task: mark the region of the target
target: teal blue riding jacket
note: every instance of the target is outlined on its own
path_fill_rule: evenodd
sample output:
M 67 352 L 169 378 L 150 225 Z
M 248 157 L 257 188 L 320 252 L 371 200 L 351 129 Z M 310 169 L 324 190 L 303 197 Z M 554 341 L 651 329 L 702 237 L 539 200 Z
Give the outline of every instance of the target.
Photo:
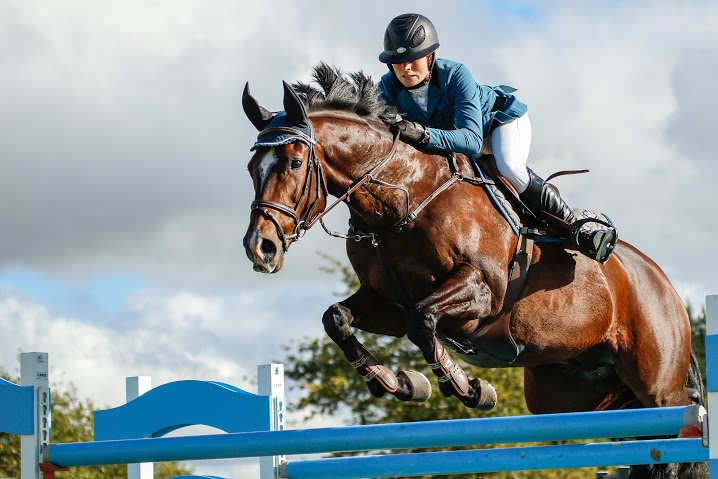
M 428 115 L 422 110 L 392 72 L 383 75 L 378 86 L 385 101 L 397 108 L 405 119 L 419 123 L 427 127 L 430 136 L 427 147 L 478 156 L 494 119 L 500 124 L 510 123 L 525 114 L 528 108 L 512 94 L 516 89 L 504 85 L 493 87 L 477 84 L 467 67 L 460 63 L 444 59 L 436 59 L 429 85 L 427 104 Z M 499 95 L 507 100 L 500 110 L 492 112 L 494 104 Z

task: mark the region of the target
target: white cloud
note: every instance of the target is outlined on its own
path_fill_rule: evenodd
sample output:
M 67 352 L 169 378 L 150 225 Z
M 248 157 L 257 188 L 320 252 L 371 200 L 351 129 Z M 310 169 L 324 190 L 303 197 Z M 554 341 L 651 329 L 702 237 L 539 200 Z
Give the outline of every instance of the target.
M 343 261 L 345 247 L 316 228 L 289 251 L 283 272 L 270 278 L 253 272 L 241 246 L 253 192 L 245 167 L 256 132 L 242 114 L 240 93 L 247 80 L 259 101 L 272 110 L 281 108 L 281 80 L 308 80 L 310 67 L 320 59 L 348 71 L 364 69 L 376 78 L 387 70 L 376 61 L 387 22 L 408 7 L 379 1 L 351 4 L 319 1 L 213 2 L 211 7 L 199 1 L 52 2 L 25 0 L 0 3 L 0 218 L 0 269 L 26 268 L 64 282 L 116 274 L 140 277 L 148 287 L 130 297 L 119 310 L 90 322 L 26 298 L 13 289 L 0 293 L 0 366 L 14 371 L 16 351 L 49 351 L 54 372 L 78 384 L 81 393 L 101 405 L 123 402 L 123 376 L 150 373 L 157 383 L 184 378 L 215 379 L 243 386 L 244 376 L 254 377 L 254 364 L 281 359 L 288 338 L 322 335 L 321 313 L 335 299 L 336 279 L 318 270 L 318 250 Z M 591 175 L 555 181 L 571 204 L 603 210 L 618 223 L 620 235 L 647 253 L 665 270 L 682 295 L 698 305 L 715 290 L 716 259 L 709 255 L 718 232 L 713 211 L 715 167 L 711 127 L 718 96 L 710 89 L 718 72 L 718 7 L 715 2 L 585 3 L 546 2 L 536 7 L 520 2 L 494 4 L 463 2 L 455 8 L 423 0 L 410 5 L 435 21 L 443 44 L 438 54 L 467 63 L 480 83 L 514 85 L 529 107 L 535 133 L 530 165 L 545 176 L 558 169 L 591 168 Z M 343 211 L 330 215 L 331 229 L 343 230 L 348 215 Z
M 322 334 L 321 313 L 331 300 L 331 294 L 305 288 L 299 295 L 277 290 L 261 297 L 246 292 L 230 298 L 189 292 L 163 293 L 142 292 L 133 297 L 117 320 L 91 322 L 57 314 L 42 305 L 22 297 L 11 291 L 3 290 L 0 300 L 0 366 L 9 371 L 16 370 L 16 352 L 44 351 L 49 353 L 52 370 L 76 384 L 82 397 L 90 398 L 97 405 L 117 405 L 124 400 L 124 377 L 135 375 L 152 375 L 156 384 L 182 379 L 208 379 L 222 381 L 242 387 L 246 380 L 255 376 L 256 365 L 281 360 L 283 356 L 281 347 L 292 339 Z M 295 311 L 283 326 L 277 321 L 285 308 Z

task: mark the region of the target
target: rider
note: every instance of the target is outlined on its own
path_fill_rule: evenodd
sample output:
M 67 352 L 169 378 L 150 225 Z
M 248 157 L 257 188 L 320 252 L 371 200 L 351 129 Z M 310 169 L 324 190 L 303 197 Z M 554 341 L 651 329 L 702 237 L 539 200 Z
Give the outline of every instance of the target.
M 537 212 L 556 225 L 573 230 L 577 220 L 571 210 L 555 189 L 526 166 L 531 140 L 531 127 L 526 106 L 512 94 L 516 89 L 507 86 L 491 87 L 477 84 L 467 67 L 460 63 L 435 57 L 440 43 L 435 28 L 429 19 L 419 14 L 403 14 L 394 18 L 387 27 L 384 38 L 384 49 L 378 59 L 389 66 L 389 72 L 382 77 L 379 86 L 384 99 L 402 112 L 404 119 L 390 127 L 394 133 L 399 132 L 402 140 L 431 149 L 462 153 L 476 157 L 483 152 L 493 154 L 499 171 L 519 193 L 521 199 L 532 211 Z M 618 238 L 614 227 L 596 229 L 582 227 L 576 236 L 579 248 L 595 260 L 606 262 Z

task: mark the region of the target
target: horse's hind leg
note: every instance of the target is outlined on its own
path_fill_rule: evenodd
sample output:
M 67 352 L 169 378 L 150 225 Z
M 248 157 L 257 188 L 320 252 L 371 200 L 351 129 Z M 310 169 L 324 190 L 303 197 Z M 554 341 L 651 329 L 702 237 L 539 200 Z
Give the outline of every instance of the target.
M 407 336 L 422 352 L 424 357 L 438 378 L 440 389 L 445 396 L 454 395 L 468 407 L 489 410 L 495 406 L 497 398 L 495 389 L 486 381 L 479 379 L 470 379 L 460 366 L 450 358 L 447 349 L 440 344 L 436 337 L 437 326 L 442 319 L 451 323 L 442 330 L 460 332 L 466 323 L 488 316 L 490 312 L 490 293 L 483 279 L 482 273 L 470 265 L 462 263 L 445 282 L 430 295 L 416 305 L 407 324 Z
M 388 392 L 401 400 L 420 402 L 425 401 L 431 395 L 431 385 L 426 377 L 415 371 L 400 371 L 396 374 L 377 360 L 353 334 L 352 326 L 368 332 L 398 337 L 405 336 L 406 311 L 399 306 L 388 302 L 368 288 L 362 286 L 357 293 L 344 300 L 329 307 L 323 316 L 323 323 L 326 333 L 340 348 L 348 361 L 364 379 L 370 392 L 376 397 L 381 397 Z

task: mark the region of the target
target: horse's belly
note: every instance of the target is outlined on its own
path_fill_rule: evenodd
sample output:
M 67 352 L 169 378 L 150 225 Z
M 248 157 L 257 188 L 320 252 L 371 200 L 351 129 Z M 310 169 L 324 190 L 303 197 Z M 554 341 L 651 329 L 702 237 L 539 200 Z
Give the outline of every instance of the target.
M 611 341 L 612 310 L 610 306 L 610 297 L 587 297 L 567 294 L 560 296 L 545 294 L 536 294 L 535 298 L 525 301 L 517 308 L 510 324 L 511 333 L 515 341 L 522 343 L 525 347 L 522 356 L 522 362 L 530 362 L 534 358 L 541 363 L 568 360 L 596 346 Z

